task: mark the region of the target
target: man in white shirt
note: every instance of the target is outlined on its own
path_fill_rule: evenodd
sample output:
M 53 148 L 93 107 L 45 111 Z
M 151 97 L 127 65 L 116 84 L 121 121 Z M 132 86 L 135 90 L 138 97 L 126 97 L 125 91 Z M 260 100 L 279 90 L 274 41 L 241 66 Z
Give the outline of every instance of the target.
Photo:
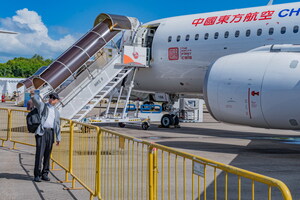
M 59 101 L 59 97 L 57 93 L 50 93 L 49 98 L 48 104 L 41 101 L 39 96 L 32 91 L 32 100 L 35 106 L 38 110 L 41 121 L 41 123 L 35 132 L 36 144 L 35 166 L 34 171 L 34 182 L 41 182 L 41 179 L 45 181 L 50 181 L 50 178 L 48 177 L 50 161 L 50 157 L 54 140 L 54 133 L 56 136 L 56 145 L 59 145 L 61 139 L 60 130 L 60 116 L 58 110 L 54 107 Z M 43 162 L 43 169 L 42 166 L 42 160 Z

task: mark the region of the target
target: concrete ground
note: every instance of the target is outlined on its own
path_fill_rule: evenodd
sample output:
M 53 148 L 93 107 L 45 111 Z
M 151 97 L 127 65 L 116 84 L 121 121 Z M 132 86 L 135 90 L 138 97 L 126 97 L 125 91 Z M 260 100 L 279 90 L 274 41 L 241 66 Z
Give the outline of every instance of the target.
M 34 153 L 35 148 L 21 145 L 17 145 L 18 149 L 16 150 L 11 150 L 12 145 L 7 142 L 5 147 L 0 147 L 0 159 L 1 157 L 0 166 L 0 199 L 7 200 L 16 200 L 23 199 L 25 200 L 30 199 L 35 200 L 39 199 L 44 200 L 58 200 L 62 199 L 67 200 L 74 200 L 89 199 L 89 193 L 85 190 L 62 190 L 66 187 L 71 187 L 71 183 L 59 183 L 57 182 L 64 179 L 64 171 L 53 171 L 49 174 L 50 182 L 45 182 L 43 181 L 38 183 L 33 181 L 34 157 Z
M 139 126 L 128 125 L 124 128 L 120 128 L 115 125 L 105 127 L 118 132 L 164 145 L 175 148 L 206 158 L 248 170 L 278 179 L 283 181 L 290 189 L 294 199 L 300 199 L 300 177 L 299 173 L 300 169 L 300 132 L 295 131 L 275 130 L 255 128 L 226 124 L 217 122 L 207 113 L 205 113 L 204 123 L 187 123 L 181 124 L 181 128 L 171 129 L 166 129 L 158 128 L 158 124 L 152 124 L 149 130 L 145 131 Z M 71 184 L 61 184 L 55 182 L 58 180 L 63 180 L 64 174 L 62 171 L 53 171 L 51 174 L 51 182 L 47 183 L 43 182 L 39 183 L 32 182 L 34 155 L 33 147 L 19 146 L 20 150 L 10 150 L 6 147 L 0 147 L 0 199 L 88 199 L 88 194 L 85 190 L 75 191 L 66 191 L 62 188 Z M 212 184 L 207 188 L 213 188 Z

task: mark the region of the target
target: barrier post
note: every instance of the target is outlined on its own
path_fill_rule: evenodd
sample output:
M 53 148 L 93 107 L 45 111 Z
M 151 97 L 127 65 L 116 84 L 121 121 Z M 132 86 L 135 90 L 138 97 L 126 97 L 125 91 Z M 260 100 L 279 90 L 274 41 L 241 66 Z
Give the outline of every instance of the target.
M 148 175 L 149 179 L 149 200 L 154 200 L 154 179 L 153 175 L 154 167 L 153 160 L 154 162 L 154 148 L 151 146 L 149 146 L 148 159 L 149 177 Z
M 65 190 L 74 189 L 75 189 L 75 179 L 76 178 L 72 177 L 72 181 L 69 181 L 68 178 L 69 176 L 68 175 L 69 173 L 72 174 L 73 164 L 73 150 L 74 134 L 74 123 L 71 119 L 70 124 L 70 129 L 69 146 L 69 166 L 68 173 L 66 170 L 65 177 L 65 182 L 72 182 L 72 188 L 64 188 Z
M 1 113 L 1 117 L 8 118 L 7 119 L 6 125 L 4 122 L 3 125 L 1 122 L 1 132 L 0 136 L 1 144 L 0 146 L 2 147 L 6 146 L 4 145 L 6 140 L 7 141 L 8 141 L 9 135 L 8 126 L 9 128 L 9 109 L 1 108 L 0 109 Z M 6 127 L 2 127 L 2 125 L 6 126 L 5 125 L 7 126 Z M 2 122 L 2 118 L 1 119 Z M 5 132 L 6 130 L 6 134 Z M 2 113 L 3 112 L 5 113 Z
M 97 149 L 96 166 L 96 183 L 95 196 L 99 197 L 97 198 L 100 199 L 101 199 L 101 194 L 100 190 L 101 186 L 101 144 L 102 130 L 99 128 L 97 128 Z
M 158 152 L 156 148 L 153 148 L 153 186 L 154 196 L 154 200 L 156 200 L 158 196 Z
M 7 137 L 7 141 L 11 141 L 12 124 L 12 112 L 10 108 L 8 111 L 8 129 L 7 133 L 8 133 Z M 16 148 L 16 144 L 14 141 L 13 144 L 13 148 L 11 149 L 18 149 Z

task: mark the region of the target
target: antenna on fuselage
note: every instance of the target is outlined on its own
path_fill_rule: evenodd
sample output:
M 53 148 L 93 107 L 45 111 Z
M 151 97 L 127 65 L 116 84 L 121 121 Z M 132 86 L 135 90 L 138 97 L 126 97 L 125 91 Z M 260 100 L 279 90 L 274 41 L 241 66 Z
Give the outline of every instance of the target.
M 270 0 L 267 5 L 267 6 L 272 5 L 273 5 L 273 0 Z

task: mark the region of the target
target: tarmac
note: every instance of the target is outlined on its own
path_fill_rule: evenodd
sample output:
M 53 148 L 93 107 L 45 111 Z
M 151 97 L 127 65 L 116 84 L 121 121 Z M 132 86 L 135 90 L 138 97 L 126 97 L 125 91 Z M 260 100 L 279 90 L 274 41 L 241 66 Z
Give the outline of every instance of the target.
M 128 125 L 124 128 L 120 128 L 116 125 L 106 126 L 105 127 L 118 132 L 171 147 L 206 158 L 248 170 L 278 179 L 284 182 L 290 189 L 294 199 L 300 199 L 300 186 L 299 182 L 300 178 L 299 172 L 300 168 L 300 131 L 295 131 L 264 129 L 233 125 L 216 122 L 208 113 L 204 113 L 204 123 L 182 123 L 180 128 L 165 129 L 159 128 L 157 123 L 152 124 L 149 130 L 145 131 L 139 126 Z M 11 150 L 12 144 L 6 141 L 7 147 L 0 147 L 0 199 L 12 200 L 19 199 L 44 199 L 48 200 L 61 199 L 89 199 L 89 193 L 85 190 L 63 190 L 64 187 L 71 187 L 70 183 L 58 183 L 58 181 L 64 179 L 64 171 L 52 171 L 50 175 L 51 181 L 47 182 L 36 183 L 32 181 L 33 176 L 34 158 L 34 148 L 17 144 L 18 150 Z M 212 183 L 208 188 L 214 187 Z

